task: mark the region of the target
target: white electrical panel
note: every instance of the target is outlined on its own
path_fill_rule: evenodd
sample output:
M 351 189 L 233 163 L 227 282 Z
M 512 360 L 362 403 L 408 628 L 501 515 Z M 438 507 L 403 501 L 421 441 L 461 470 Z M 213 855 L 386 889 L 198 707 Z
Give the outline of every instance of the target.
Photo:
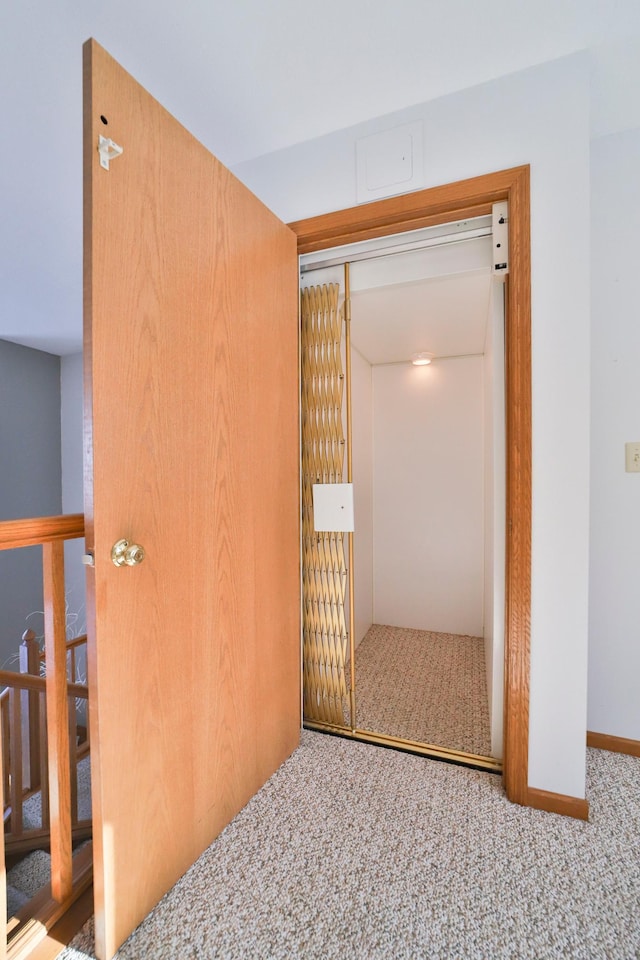
M 352 532 L 354 528 L 354 515 L 353 484 L 313 484 L 313 493 L 314 531 L 319 532 Z

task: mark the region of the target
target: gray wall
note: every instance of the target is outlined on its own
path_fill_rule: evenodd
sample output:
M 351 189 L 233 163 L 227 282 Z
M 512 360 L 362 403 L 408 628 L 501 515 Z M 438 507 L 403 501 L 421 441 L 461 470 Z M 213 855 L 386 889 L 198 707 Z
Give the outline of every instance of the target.
M 61 357 L 61 438 L 62 460 L 62 506 L 64 514 L 84 512 L 83 491 L 83 359 L 82 352 Z M 65 544 L 65 582 L 67 605 L 67 629 L 69 637 L 78 636 L 86 632 L 85 598 L 85 569 L 81 561 L 84 550 L 84 540 L 72 540 Z
M 15 519 L 58 514 L 62 512 L 61 481 L 60 394 L 60 357 L 0 340 L 0 519 Z M 38 635 L 42 632 L 43 619 L 41 615 L 25 619 L 33 611 L 42 611 L 42 567 L 40 546 L 0 552 L 0 663 L 5 668 L 13 668 L 16 664 L 6 662 L 18 652 L 21 635 L 31 625 Z

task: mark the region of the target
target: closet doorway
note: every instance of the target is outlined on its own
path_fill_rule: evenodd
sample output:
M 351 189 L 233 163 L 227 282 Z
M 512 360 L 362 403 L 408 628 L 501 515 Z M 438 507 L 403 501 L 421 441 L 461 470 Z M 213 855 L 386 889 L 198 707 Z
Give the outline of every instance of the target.
M 323 250 L 377 236 L 389 237 L 399 231 L 436 224 L 453 223 L 457 214 L 469 220 L 489 213 L 494 200 L 510 199 L 512 228 L 510 247 L 512 256 L 511 277 L 506 287 L 506 316 L 507 338 L 506 367 L 507 453 L 506 476 L 506 605 L 505 628 L 504 777 L 508 795 L 513 800 L 526 803 L 527 789 L 529 595 L 530 583 L 530 368 L 529 337 L 530 313 L 528 239 L 528 168 L 519 168 L 482 178 L 316 218 L 291 225 L 299 236 L 299 253 Z M 360 728 L 356 709 L 356 723 L 352 724 L 347 701 L 342 724 L 334 718 L 308 722 L 312 726 L 342 732 L 370 742 L 392 743 L 400 739 Z M 339 659 L 329 650 L 324 668 L 329 673 L 334 672 Z M 346 558 L 344 568 L 335 582 L 339 593 L 340 581 L 350 574 Z M 345 650 L 344 662 L 347 682 L 350 668 L 349 656 Z M 343 537 L 342 549 L 348 554 L 348 534 Z M 356 635 L 355 625 L 346 633 Z M 420 752 L 434 753 L 428 746 Z M 349 614 L 347 601 L 345 605 L 345 618 Z
M 305 710 L 308 720 L 334 720 L 338 725 L 388 738 L 409 749 L 425 750 L 497 770 L 502 757 L 504 542 L 504 349 L 503 275 L 492 273 L 492 217 L 482 217 L 301 257 L 303 382 L 302 425 L 305 532 L 304 615 Z M 328 491 L 308 483 L 333 484 L 348 477 L 353 483 L 355 526 L 352 561 L 340 532 L 328 521 L 318 523 L 315 500 Z M 355 638 L 352 664 L 350 634 Z

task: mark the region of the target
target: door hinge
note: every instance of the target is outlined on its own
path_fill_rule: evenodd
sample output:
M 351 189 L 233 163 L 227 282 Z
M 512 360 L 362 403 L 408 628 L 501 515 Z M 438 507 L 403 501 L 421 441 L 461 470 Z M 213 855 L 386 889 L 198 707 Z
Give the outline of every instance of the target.
M 509 208 L 508 201 L 502 201 L 492 204 L 492 242 L 493 246 L 492 269 L 493 276 L 499 278 L 509 274 L 509 232 L 508 228 L 509 218 Z

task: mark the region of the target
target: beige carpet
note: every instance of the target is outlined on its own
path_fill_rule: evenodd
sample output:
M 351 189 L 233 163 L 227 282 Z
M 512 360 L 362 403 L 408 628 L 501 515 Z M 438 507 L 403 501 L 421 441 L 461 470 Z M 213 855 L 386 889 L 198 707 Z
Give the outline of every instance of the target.
M 23 860 L 11 868 L 7 873 L 6 881 L 7 885 L 7 919 L 11 918 L 15 913 L 29 902 L 44 885 L 49 883 L 51 878 L 51 859 L 49 853 L 39 850 L 35 850 L 25 856 Z
M 640 956 L 640 760 L 600 751 L 588 750 L 588 796 L 592 806 L 590 824 L 513 805 L 505 799 L 498 776 L 305 730 L 301 746 L 143 922 L 117 954 L 121 960 L 417 960 L 627 960 Z M 93 958 L 91 922 L 62 955 L 65 960 Z
M 356 649 L 356 715 L 358 728 L 437 745 L 483 756 L 491 755 L 491 743 L 487 693 L 484 642 L 482 638 L 373 624 Z M 346 703 L 346 717 L 350 713 Z

